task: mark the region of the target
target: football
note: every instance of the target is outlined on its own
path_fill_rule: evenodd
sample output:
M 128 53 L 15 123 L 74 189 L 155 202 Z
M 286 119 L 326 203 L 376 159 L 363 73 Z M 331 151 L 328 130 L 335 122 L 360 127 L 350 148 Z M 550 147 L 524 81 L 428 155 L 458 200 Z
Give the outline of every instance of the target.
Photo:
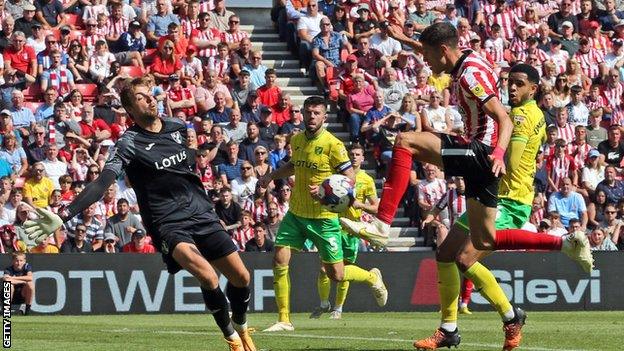
M 319 195 L 321 199 L 321 204 L 325 206 L 330 212 L 339 213 L 345 211 L 348 207 L 352 205 L 355 197 L 354 181 L 343 175 L 332 175 L 322 182 L 319 188 Z

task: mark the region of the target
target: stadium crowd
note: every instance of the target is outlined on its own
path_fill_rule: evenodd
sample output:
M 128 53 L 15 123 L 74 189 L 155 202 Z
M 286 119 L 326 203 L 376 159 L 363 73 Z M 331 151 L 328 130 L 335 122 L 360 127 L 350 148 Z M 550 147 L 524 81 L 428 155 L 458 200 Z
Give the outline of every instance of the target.
M 151 84 L 161 115 L 182 119 L 188 126 L 188 147 L 193 150 L 194 168 L 214 202 L 217 214 L 241 251 L 272 251 L 277 228 L 288 208 L 293 179 L 285 179 L 266 189 L 256 185 L 258 178 L 289 161 L 289 135 L 304 128 L 302 111 L 276 83 L 280 72 L 262 64 L 263 52 L 252 49 L 250 34 L 240 29 L 241 18 L 226 8 L 225 0 L 128 1 L 110 0 L 5 0 L 0 3 L 1 30 L 0 131 L 0 252 L 56 253 L 61 252 L 155 252 L 140 217 L 132 186 L 125 177 L 110 187 L 102 199 L 65 224 L 64 228 L 39 245 L 29 240 L 21 227 L 37 207 L 57 211 L 98 176 L 116 141 L 133 124 L 119 102 L 119 88 L 127 78 L 142 77 Z M 615 1 L 542 0 L 538 1 L 416 0 L 346 0 L 277 0 L 271 14 L 275 28 L 342 121 L 349 130 L 350 144 L 365 146 L 381 179 L 390 159 L 395 135 L 407 129 L 461 134 L 465 128 L 451 92 L 452 78 L 449 74 L 432 75 L 421 55 L 393 38 L 399 32 L 413 38 L 434 21 L 448 21 L 458 28 L 460 46 L 481 53 L 496 69 L 501 100 L 510 110 L 506 85 L 509 67 L 520 61 L 540 68 L 542 82 L 538 102 L 545 115 L 548 137 L 537 159 L 536 196 L 528 229 L 559 235 L 581 228 L 586 230 L 596 250 L 624 250 L 624 183 L 622 179 L 624 115 L 624 12 Z M 414 164 L 411 190 L 405 195 L 405 208 L 411 225 L 420 228 L 427 244 L 435 245 L 465 208 L 462 179 L 447 179 L 436 166 Z M 437 206 L 436 217 L 428 216 Z

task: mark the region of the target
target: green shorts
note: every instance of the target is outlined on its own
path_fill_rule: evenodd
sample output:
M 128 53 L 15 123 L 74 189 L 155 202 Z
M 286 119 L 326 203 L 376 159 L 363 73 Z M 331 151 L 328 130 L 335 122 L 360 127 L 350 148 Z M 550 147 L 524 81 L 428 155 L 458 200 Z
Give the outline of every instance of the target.
M 314 219 L 304 218 L 287 212 L 280 225 L 276 237 L 275 246 L 287 247 L 298 250 L 302 250 L 306 239 L 310 239 L 318 249 L 319 255 L 323 263 L 335 263 L 343 261 L 343 252 L 341 244 L 342 240 L 342 230 L 338 218 L 326 219 Z
M 517 201 L 509 199 L 498 199 L 497 210 L 495 226 L 497 230 L 504 229 L 520 229 L 528 220 L 530 216 L 532 208 L 531 205 L 523 204 Z M 469 230 L 468 221 L 468 215 L 465 211 L 455 223 L 465 230 Z
M 343 252 L 344 260 L 349 263 L 354 264 L 357 258 L 359 247 L 360 239 L 352 235 L 349 235 L 346 231 L 342 231 L 342 248 Z

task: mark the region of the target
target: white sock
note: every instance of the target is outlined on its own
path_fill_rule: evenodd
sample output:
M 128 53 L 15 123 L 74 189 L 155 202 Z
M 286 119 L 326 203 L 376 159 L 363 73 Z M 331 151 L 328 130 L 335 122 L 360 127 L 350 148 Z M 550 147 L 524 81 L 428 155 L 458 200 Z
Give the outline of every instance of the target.
M 462 302 L 460 305 L 460 308 L 467 308 L 467 303 Z
M 320 307 L 326 309 L 330 307 L 330 302 L 327 300 L 323 300 L 325 301 L 321 301 Z
M 505 312 L 502 318 L 503 322 L 507 322 L 511 320 L 515 317 L 515 314 L 513 308 Z
M 247 322 L 244 322 L 246 323 L 240 325 L 232 321 L 233 328 L 238 332 L 241 332 L 247 329 Z
M 455 331 L 457 328 L 457 324 L 456 322 L 450 323 L 452 322 L 444 322 L 440 324 L 440 328 L 446 331 L 451 332 Z
M 240 338 L 239 334 L 235 331 L 233 334 L 225 338 L 231 341 L 236 340 L 240 340 Z
M 337 304 L 334 308 L 335 311 L 342 312 L 342 305 L 338 306 Z

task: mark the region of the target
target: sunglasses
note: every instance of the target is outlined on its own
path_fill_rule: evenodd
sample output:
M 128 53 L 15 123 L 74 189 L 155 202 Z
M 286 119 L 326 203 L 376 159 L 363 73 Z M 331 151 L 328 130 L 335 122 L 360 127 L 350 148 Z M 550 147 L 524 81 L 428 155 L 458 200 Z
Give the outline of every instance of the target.
M 241 170 L 250 170 L 253 168 L 251 167 L 241 167 Z
M 89 174 L 98 174 L 101 172 L 97 171 L 88 171 Z
M 261 152 L 257 152 L 254 154 L 259 155 L 263 155 L 267 153 L 265 152 L 259 151 Z
M 169 50 L 173 50 L 174 48 L 170 46 L 165 46 L 164 49 Z
M 238 21 L 229 21 L 230 24 L 237 24 L 241 22 Z
M 44 172 L 44 169 L 35 169 L 35 172 L 41 173 Z
M 618 212 L 616 211 L 605 211 L 606 214 L 615 214 Z

